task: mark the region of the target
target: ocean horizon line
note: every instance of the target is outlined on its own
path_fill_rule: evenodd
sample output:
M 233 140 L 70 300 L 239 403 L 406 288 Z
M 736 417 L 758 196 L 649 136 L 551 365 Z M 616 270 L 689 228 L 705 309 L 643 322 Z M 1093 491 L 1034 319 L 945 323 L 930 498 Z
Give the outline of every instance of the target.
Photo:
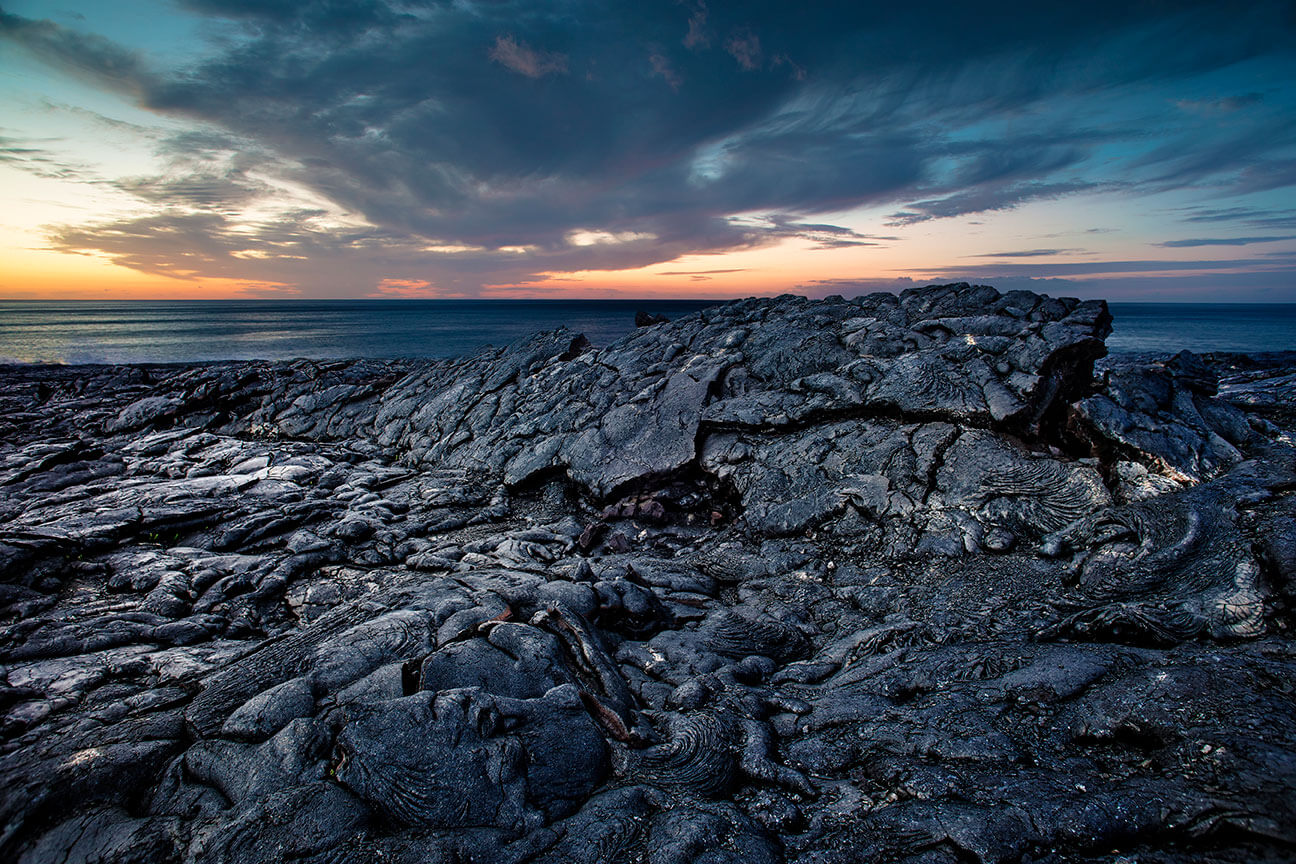
M 0 304 L 92 304 L 105 303 L 142 304 L 257 303 L 280 303 L 284 304 L 377 302 L 382 303 L 534 303 L 538 304 L 585 303 L 687 303 L 718 304 L 753 299 L 793 296 L 816 300 L 834 296 L 842 296 L 849 300 L 875 293 L 896 293 L 882 291 L 848 295 L 826 295 L 822 297 L 790 292 L 775 294 L 755 294 L 725 297 L 582 297 L 560 298 L 504 297 L 232 297 L 210 298 L 0 298 Z M 1110 305 L 1229 306 L 1296 306 L 1296 300 L 1240 300 L 1134 299 L 1112 299 L 1105 297 L 1080 297 L 1081 300 L 1102 300 Z M 1052 295 L 1045 292 L 1044 296 L 1071 297 L 1076 295 Z
M 487 346 L 505 346 L 538 332 L 566 328 L 586 336 L 594 345 L 607 346 L 637 329 L 637 312 L 673 320 L 730 302 L 704 299 L 400 298 L 336 298 L 305 300 L 257 299 L 63 301 L 56 303 L 0 300 L 0 363 L 116 364 L 217 362 L 250 360 L 443 358 L 468 356 Z M 1108 301 L 1115 324 L 1106 344 L 1111 353 L 1175 353 L 1180 350 L 1256 353 L 1271 350 L 1296 350 L 1296 303 Z

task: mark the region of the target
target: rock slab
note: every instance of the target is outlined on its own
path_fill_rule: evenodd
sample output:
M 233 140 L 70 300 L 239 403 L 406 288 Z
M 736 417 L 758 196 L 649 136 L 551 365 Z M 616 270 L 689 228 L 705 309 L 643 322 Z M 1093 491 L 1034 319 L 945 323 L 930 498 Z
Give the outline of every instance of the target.
M 531 861 L 770 862 L 1287 861 L 1296 842 L 1296 643 L 1296 480 L 1294 356 L 1103 358 L 1112 318 L 1103 304 L 960 284 L 850 299 L 753 298 L 646 325 L 606 348 L 562 330 L 455 360 L 348 361 L 121 367 L 7 367 L 0 392 L 0 858 L 24 862 Z

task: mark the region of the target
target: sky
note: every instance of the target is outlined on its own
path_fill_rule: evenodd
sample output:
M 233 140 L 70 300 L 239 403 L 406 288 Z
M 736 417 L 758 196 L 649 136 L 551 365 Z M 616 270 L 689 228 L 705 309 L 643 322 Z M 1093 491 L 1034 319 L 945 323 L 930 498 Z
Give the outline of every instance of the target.
M 1109 300 L 1296 301 L 1296 3 L 1197 3 L 1175 0 L 1068 3 L 946 3 L 486 0 L 0 0 L 0 298 L 726 297 L 784 293 L 849 295 L 957 280 Z

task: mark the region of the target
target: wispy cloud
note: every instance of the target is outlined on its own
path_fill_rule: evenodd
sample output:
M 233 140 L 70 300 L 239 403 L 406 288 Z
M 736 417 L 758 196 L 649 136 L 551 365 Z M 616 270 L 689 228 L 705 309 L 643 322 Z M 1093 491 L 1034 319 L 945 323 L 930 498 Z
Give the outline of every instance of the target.
M 758 220 L 742 219 L 731 220 L 733 224 L 746 228 L 752 232 L 752 236 L 760 236 L 767 239 L 782 238 L 793 238 L 812 242 L 811 249 L 821 250 L 860 246 L 877 246 L 883 241 L 895 241 L 899 239 L 892 235 L 877 235 L 865 234 L 847 227 L 823 223 L 808 223 L 788 214 L 773 214 Z
M 661 271 L 661 275 L 672 276 L 704 276 L 742 272 L 747 272 L 747 268 L 728 268 L 726 269 L 715 269 L 692 271 L 684 271 L 680 270 L 672 271 Z
M 1183 222 L 1216 224 L 1223 223 L 1236 223 L 1246 228 L 1268 230 L 1296 229 L 1296 209 L 1277 209 L 1242 206 L 1220 207 L 1207 207 L 1200 206 L 1181 210 Z
M 1280 235 L 1276 236 L 1262 236 L 1223 238 L 1196 238 L 1173 240 L 1160 242 L 1152 245 L 1170 248 L 1185 248 L 1211 246 L 1241 246 L 1282 241 L 1296 239 L 1296 235 Z
M 1076 262 L 1046 262 L 951 265 L 917 268 L 907 268 L 907 272 L 939 275 L 942 281 L 981 281 L 996 284 L 1005 277 L 1052 278 L 1081 275 L 1106 276 L 1151 273 L 1201 273 L 1286 271 L 1289 279 L 1296 270 L 1292 262 L 1258 256 L 1245 258 L 1196 260 L 1190 261 L 1145 259 L 1131 259 Z
M 512 70 L 530 78 L 539 78 L 551 74 L 568 72 L 568 58 L 561 53 L 536 51 L 518 40 L 511 34 L 498 37 L 488 53 L 491 59 Z
M 654 76 L 662 79 L 674 90 L 678 91 L 683 82 L 681 77 L 667 57 L 660 53 L 654 53 L 649 56 L 649 60 Z
M 998 258 L 1028 258 L 1052 256 L 1062 254 L 1073 254 L 1083 251 L 1078 249 L 1057 249 L 1046 248 L 1042 249 L 1021 250 L 978 254 L 969 257 Z
M 742 68 L 749 71 L 757 69 L 762 65 L 763 54 L 759 37 L 750 31 L 743 31 L 730 36 L 725 43 L 725 49 L 738 63 Z
M 1058 198 L 1072 193 L 1110 188 L 1112 184 L 1078 180 L 1057 182 L 1032 181 L 1021 183 L 993 184 L 954 193 L 944 197 L 909 203 L 906 208 L 891 215 L 887 224 L 891 226 L 910 225 L 935 219 L 987 212 L 1010 210 L 1030 201 Z
M 129 50 L 102 36 L 78 32 L 51 21 L 30 19 L 0 10 L 0 35 L 16 40 L 25 48 L 56 66 L 75 74 L 82 75 L 113 88 L 140 94 L 156 82 L 137 53 Z
M 1257 92 L 1251 92 L 1237 96 L 1198 100 L 1186 99 L 1176 100 L 1175 105 L 1185 111 L 1203 114 L 1228 114 L 1259 103 L 1263 100 L 1263 95 Z
M 79 160 L 70 158 L 63 154 L 59 147 L 60 141 L 49 139 L 33 139 L 0 135 L 0 163 L 42 178 L 71 181 L 92 185 L 102 185 L 108 182 L 94 168 Z
M 687 22 L 687 31 L 682 43 L 686 48 L 697 49 L 709 46 L 712 41 L 707 29 L 707 10 L 706 3 L 699 0 L 696 7 L 691 13 Z

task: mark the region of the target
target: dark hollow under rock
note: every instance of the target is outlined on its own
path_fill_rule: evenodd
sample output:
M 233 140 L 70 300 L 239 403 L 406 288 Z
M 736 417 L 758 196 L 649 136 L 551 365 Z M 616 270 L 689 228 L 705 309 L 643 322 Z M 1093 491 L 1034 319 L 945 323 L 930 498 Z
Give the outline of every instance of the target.
M 28 862 L 754 862 L 1287 861 L 1296 847 L 1296 448 L 1296 355 L 1103 358 L 1111 320 L 1106 305 L 958 284 L 850 299 L 752 298 L 642 328 L 606 348 L 562 330 L 455 360 L 246 362 L 187 366 L 6 367 L 0 392 L 0 859 Z

